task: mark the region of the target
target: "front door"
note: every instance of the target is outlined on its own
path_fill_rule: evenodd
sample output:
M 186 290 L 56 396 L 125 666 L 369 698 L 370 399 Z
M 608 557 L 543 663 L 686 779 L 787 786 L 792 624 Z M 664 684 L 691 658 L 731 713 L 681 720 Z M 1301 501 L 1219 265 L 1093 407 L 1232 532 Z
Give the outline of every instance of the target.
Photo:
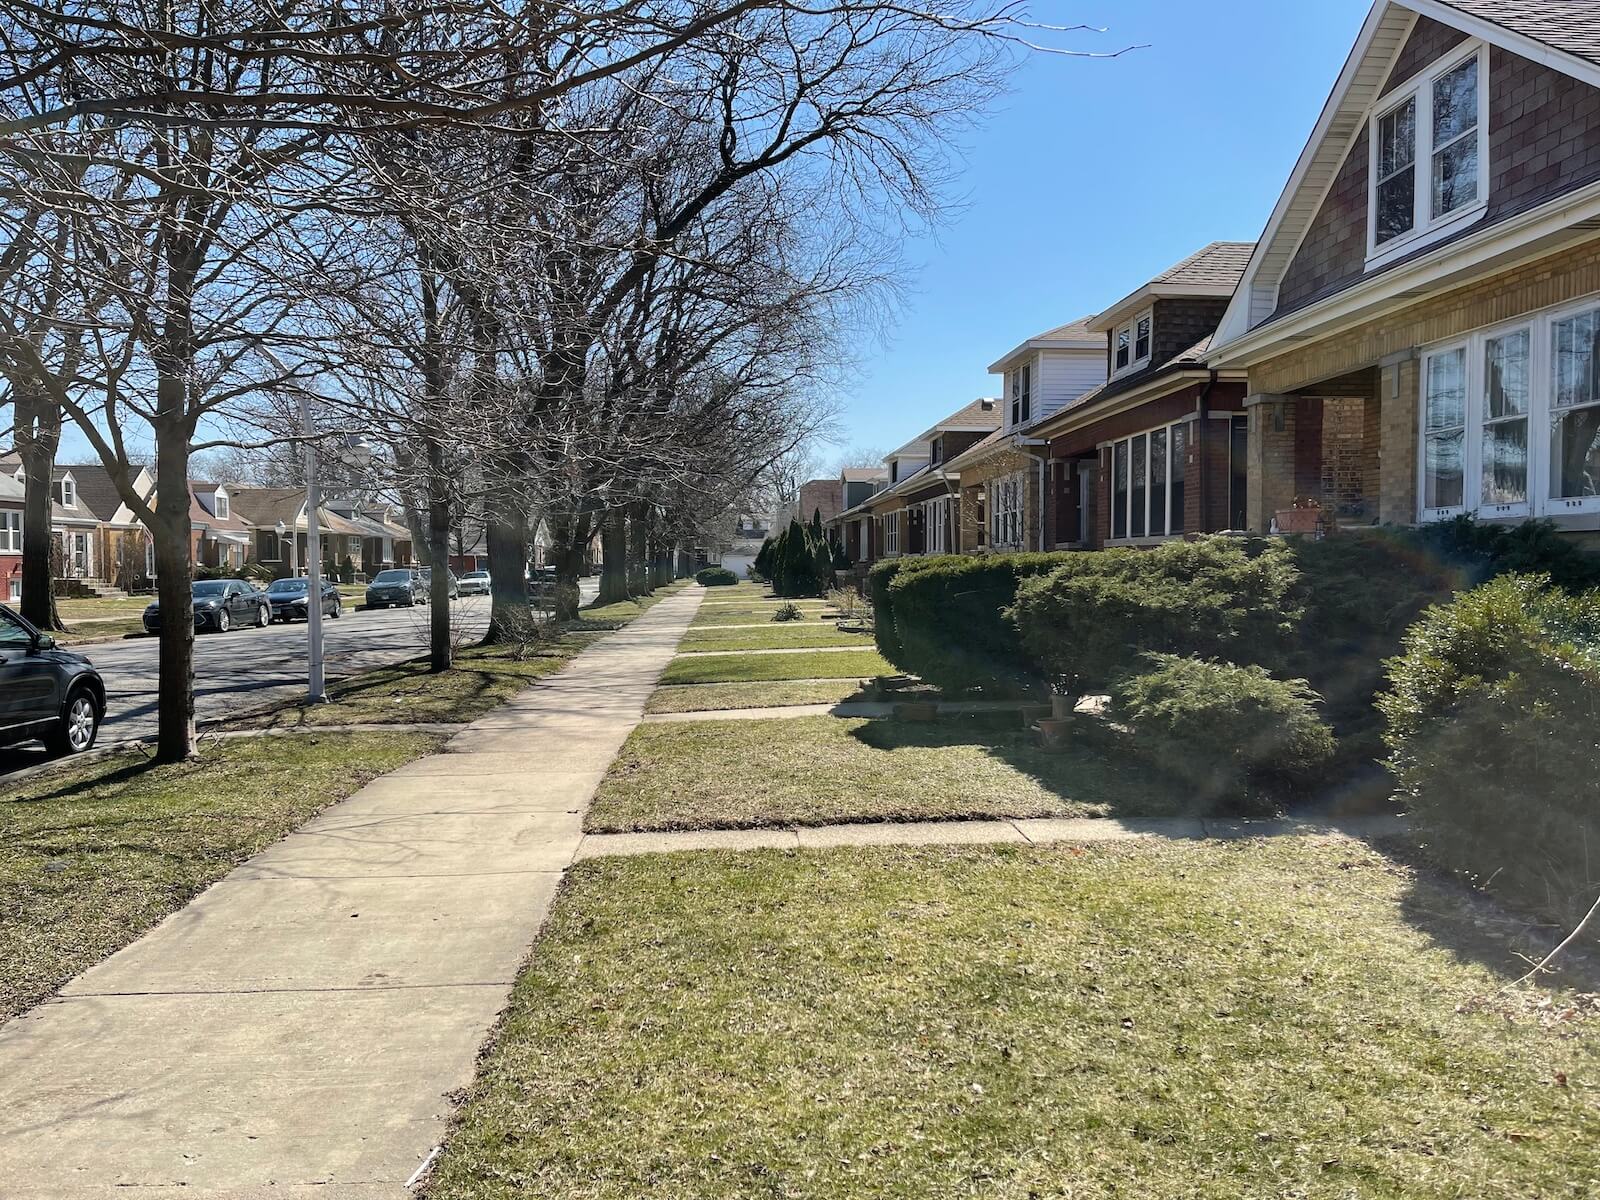
M 72 532 L 69 536 L 71 573 L 78 577 L 86 577 L 89 573 L 89 541 L 87 532 Z

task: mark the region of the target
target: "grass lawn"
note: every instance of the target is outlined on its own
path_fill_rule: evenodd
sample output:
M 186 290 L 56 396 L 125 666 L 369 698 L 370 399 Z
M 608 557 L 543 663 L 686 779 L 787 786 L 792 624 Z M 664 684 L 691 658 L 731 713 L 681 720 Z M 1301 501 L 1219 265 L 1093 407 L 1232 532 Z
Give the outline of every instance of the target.
M 44 999 L 71 978 L 144 932 L 244 859 L 276 841 L 326 805 L 347 797 L 369 780 L 437 748 L 442 739 L 418 734 L 330 734 L 205 742 L 202 758 L 176 766 L 151 766 L 141 754 L 124 753 L 72 764 L 13 783 L 0 784 L 0 1022 Z
M 66 619 L 67 631 L 54 635 L 62 645 L 75 645 L 124 639 L 130 636 L 148 636 L 144 630 L 141 616 L 133 616 L 101 621 L 81 621 L 76 623 L 71 619 Z
M 950 720 L 924 723 L 817 716 L 760 721 L 719 721 L 643 724 L 630 736 L 603 781 L 586 818 L 586 828 L 595 831 L 755 826 L 777 824 L 1012 816 L 1168 815 L 1184 811 L 1183 791 L 1169 780 L 1089 749 L 1047 754 L 1034 745 L 1032 735 L 1006 722 Z
M 489 712 L 539 679 L 563 669 L 575 655 L 606 633 L 619 628 L 671 593 L 664 588 L 649 598 L 581 609 L 579 619 L 520 656 L 512 646 L 468 646 L 457 652 L 454 670 L 434 675 L 423 658 L 351 675 L 330 684 L 327 704 L 294 703 L 224 723 L 223 728 L 249 728 L 354 724 L 469 722 Z
M 733 625 L 758 624 L 783 624 L 771 620 L 777 605 L 769 605 L 761 608 L 740 606 L 711 606 L 703 602 L 691 626 L 692 630 Z M 802 619 L 787 624 L 816 628 L 821 627 L 832 628 L 833 618 L 824 618 L 824 609 L 819 606 L 802 607 Z
M 1414 1200 L 1590 1197 L 1600 1172 L 1600 1016 L 1561 1021 L 1528 1005 L 1477 1005 L 1521 965 L 1463 920 L 1454 895 L 1358 844 L 1329 838 L 1232 843 L 1119 844 L 1095 848 L 964 848 L 685 854 L 581 862 L 569 878 L 427 1189 L 430 1200 L 741 1198 L 919 1200 L 928 1197 L 1220 1200 L 1283 1198 Z
M 755 708 L 786 705 L 833 703 L 855 696 L 860 691 L 858 680 L 815 680 L 753 684 L 712 684 L 658 688 L 648 699 L 646 713 L 672 713 Z
M 742 629 L 691 629 L 679 644 L 679 651 L 780 649 L 814 647 L 854 646 L 869 650 L 874 646 L 871 636 L 858 633 L 840 632 L 832 623 L 812 622 L 789 622 L 785 623 L 771 623 L 760 628 Z
M 65 623 L 90 619 L 140 616 L 152 600 L 150 596 L 121 599 L 57 598 L 57 613 Z
M 670 663 L 660 680 L 663 685 L 703 683 L 830 679 L 859 679 L 894 674 L 894 668 L 874 650 L 864 649 L 857 652 L 826 652 L 811 654 L 728 656 L 700 658 L 678 658 Z

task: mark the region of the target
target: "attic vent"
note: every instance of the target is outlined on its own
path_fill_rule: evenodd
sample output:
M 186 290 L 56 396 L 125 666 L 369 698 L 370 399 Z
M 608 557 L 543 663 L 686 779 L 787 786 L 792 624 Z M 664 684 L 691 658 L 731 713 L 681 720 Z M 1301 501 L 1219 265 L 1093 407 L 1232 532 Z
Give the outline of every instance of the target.
M 979 400 L 982 411 L 986 412 L 993 411 L 996 402 L 994 398 L 984 397 Z

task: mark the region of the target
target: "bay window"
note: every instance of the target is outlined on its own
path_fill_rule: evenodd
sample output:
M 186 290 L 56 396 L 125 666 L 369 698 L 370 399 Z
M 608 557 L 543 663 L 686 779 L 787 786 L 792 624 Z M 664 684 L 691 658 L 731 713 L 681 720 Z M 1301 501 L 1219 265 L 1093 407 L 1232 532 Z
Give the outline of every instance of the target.
M 1481 213 L 1487 201 L 1488 127 L 1485 47 L 1477 43 L 1467 51 L 1446 57 L 1379 102 L 1370 126 L 1368 258 L 1380 260 L 1412 250 Z
M 22 554 L 22 511 L 0 511 L 0 553 Z
M 1422 376 L 1419 516 L 1426 521 L 1472 512 L 1485 517 L 1514 517 L 1600 511 L 1600 298 L 1532 316 L 1424 352 Z
M 1112 444 L 1111 527 L 1111 541 L 1175 535 L 1184 532 L 1187 423 L 1179 422 L 1122 439 Z

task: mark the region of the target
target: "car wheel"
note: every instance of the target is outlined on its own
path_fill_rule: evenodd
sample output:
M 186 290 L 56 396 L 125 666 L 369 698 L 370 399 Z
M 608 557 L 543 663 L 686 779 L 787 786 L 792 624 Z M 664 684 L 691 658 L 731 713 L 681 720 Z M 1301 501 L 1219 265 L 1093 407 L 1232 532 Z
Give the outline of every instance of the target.
M 334 604 L 330 614 L 333 619 L 337 619 L 341 616 L 342 610 L 342 606 L 337 600 Z
M 219 633 L 225 633 L 229 631 L 231 627 L 231 620 L 227 608 L 218 609 L 217 618 L 217 628 Z
M 63 717 L 47 739 L 48 747 L 57 754 L 70 755 L 83 753 L 92 747 L 97 736 L 100 714 L 93 698 L 88 691 L 81 687 L 70 694 Z
M 272 620 L 270 607 L 263 605 L 258 610 L 257 620 L 256 624 L 258 628 L 263 628 L 268 626 Z

